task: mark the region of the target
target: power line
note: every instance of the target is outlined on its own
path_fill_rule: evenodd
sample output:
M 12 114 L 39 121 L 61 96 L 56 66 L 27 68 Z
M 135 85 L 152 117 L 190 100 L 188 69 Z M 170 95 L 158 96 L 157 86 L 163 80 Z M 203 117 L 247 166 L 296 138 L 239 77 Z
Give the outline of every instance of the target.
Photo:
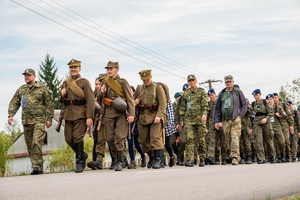
M 150 52 L 152 56 L 153 56 L 160 59 L 163 58 L 164 59 L 163 61 L 170 64 L 180 65 L 178 66 L 183 67 L 186 69 L 190 69 L 191 71 L 189 72 L 194 73 L 195 73 L 195 69 L 184 65 L 176 61 L 170 59 L 147 48 L 141 45 L 114 32 L 98 24 L 79 14 L 54 1 L 55 0 L 49 0 L 51 1 L 57 5 L 58 5 L 68 11 L 76 15 L 101 28 L 117 36 L 123 40 L 118 39 L 118 38 L 106 33 L 102 31 L 101 32 L 108 35 L 113 38 L 134 48 L 138 48 L 132 45 L 133 44 L 137 46 L 141 48 L 142 49 L 137 49 L 145 53 L 149 53 Z M 197 72 L 197 75 L 199 75 L 203 77 L 208 77 L 208 75 L 201 73 L 204 75 L 202 75 Z M 71 16 L 66 13 L 62 11 L 60 11 L 67 15 L 75 19 L 76 19 L 75 17 Z M 41 0 L 39 0 L 43 2 L 45 1 Z M 130 42 L 130 43 L 125 42 L 127 41 Z M 101 31 L 98 29 L 97 29 L 97 30 Z M 149 52 L 146 52 L 147 50 Z M 132 44 L 130 44 L 131 42 Z M 146 51 L 144 51 L 145 49 Z M 157 57 L 158 55 L 159 57 Z M 159 58 L 160 56 L 161 58 Z
M 141 59 L 133 56 L 129 54 L 112 47 L 102 42 L 95 39 L 80 32 L 65 25 L 44 15 L 22 4 L 15 1 L 16 0 L 10 0 L 13 2 L 35 13 L 49 20 L 66 28 L 78 34 L 87 38 L 104 46 L 120 53 L 127 56 L 140 62 L 158 69 L 173 75 L 182 79 L 186 79 L 183 77 L 166 70 L 161 68 L 157 67 L 156 66 Z

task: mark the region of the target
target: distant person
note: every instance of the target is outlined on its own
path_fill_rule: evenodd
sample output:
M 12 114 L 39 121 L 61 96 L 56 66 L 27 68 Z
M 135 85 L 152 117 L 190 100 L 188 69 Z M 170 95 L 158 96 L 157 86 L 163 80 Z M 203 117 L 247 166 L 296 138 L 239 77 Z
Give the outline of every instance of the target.
M 76 155 L 76 166 L 75 173 L 82 173 L 86 165 L 86 160 L 88 155 L 84 151 L 84 137 L 87 132 L 91 132 L 91 127 L 93 123 L 93 119 L 95 110 L 95 100 L 91 85 L 89 81 L 80 75 L 81 67 L 81 62 L 77 60 L 73 59 L 68 63 L 69 67 L 70 75 L 64 82 L 61 91 L 61 101 L 64 105 L 64 113 L 63 118 L 65 121 L 65 127 L 64 131 L 66 143 L 72 148 Z
M 29 156 L 31 161 L 32 169 L 31 175 L 43 174 L 43 165 L 42 146 L 44 143 L 45 135 L 46 137 L 45 126 L 49 129 L 52 125 L 52 121 L 54 114 L 54 109 L 52 92 L 45 86 L 35 81 L 36 75 L 34 69 L 26 69 L 23 74 L 26 84 L 21 86 L 15 93 L 13 97 L 10 102 L 8 110 L 8 124 L 11 125 L 13 124 L 13 118 L 16 113 L 21 106 L 22 108 L 22 123 L 24 131 L 24 136 Z

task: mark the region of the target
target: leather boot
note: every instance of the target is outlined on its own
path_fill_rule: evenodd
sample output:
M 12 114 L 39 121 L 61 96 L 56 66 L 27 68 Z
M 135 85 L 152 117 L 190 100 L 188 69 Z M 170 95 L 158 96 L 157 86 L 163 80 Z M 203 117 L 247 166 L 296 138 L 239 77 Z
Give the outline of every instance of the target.
M 216 158 L 215 156 L 215 165 L 219 165 L 220 164 L 220 160 L 218 155 Z
M 131 164 L 126 168 L 129 169 L 136 169 L 136 162 L 137 161 L 133 160 L 129 163 Z
M 247 155 L 246 158 L 245 163 L 248 164 L 252 164 L 252 161 L 249 155 Z
M 284 154 L 281 154 L 281 160 L 283 163 L 287 162 L 286 158 Z
M 183 166 L 184 166 L 183 156 L 178 156 L 178 163 L 177 161 L 178 164 L 176 165 Z
M 185 164 L 186 167 L 193 167 L 194 165 L 194 160 L 187 160 Z
M 222 165 L 226 165 L 227 163 L 226 164 L 226 159 L 222 159 L 221 164 Z
M 175 163 L 174 160 L 174 156 L 172 157 L 170 157 L 169 167 L 173 167 Z
M 75 144 L 77 146 L 76 159 L 76 168 L 75 173 L 79 173 L 83 172 L 85 160 L 85 157 L 83 149 L 84 149 L 84 143 L 83 141 Z
M 148 152 L 147 153 L 149 157 L 149 160 L 147 164 L 147 168 L 150 168 L 148 169 L 152 168 L 152 165 L 154 161 L 154 152 L 155 151 L 151 150 Z
M 273 164 L 277 163 L 276 157 L 272 157 L 270 160 L 270 163 Z
M 146 157 L 145 156 L 141 158 L 141 167 L 145 167 L 146 165 Z
M 123 165 L 122 165 L 124 160 L 123 151 L 117 151 L 117 160 L 115 168 L 115 171 L 122 171 Z
M 162 161 L 162 157 L 161 159 L 162 154 L 161 150 L 154 150 L 154 160 L 152 164 L 152 168 L 155 169 L 160 169 L 161 167 Z
M 205 165 L 204 159 L 202 158 L 200 158 L 199 167 L 204 167 Z

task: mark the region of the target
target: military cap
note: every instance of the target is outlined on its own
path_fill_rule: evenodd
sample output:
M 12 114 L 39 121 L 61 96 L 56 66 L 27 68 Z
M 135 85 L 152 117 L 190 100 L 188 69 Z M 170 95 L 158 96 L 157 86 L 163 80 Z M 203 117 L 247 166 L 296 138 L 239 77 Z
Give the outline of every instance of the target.
M 224 77 L 225 82 L 229 81 L 233 81 L 233 76 L 232 75 L 228 75 Z
M 266 99 L 270 98 L 274 98 L 274 95 L 272 94 L 268 94 L 266 97 Z
M 105 69 L 110 68 L 115 68 L 113 67 L 118 68 L 119 68 L 119 66 L 118 62 L 113 61 L 109 61 L 107 64 L 107 67 L 106 65 Z
M 297 109 L 299 112 L 300 110 L 300 104 Z
M 261 94 L 261 93 L 260 89 L 255 89 L 252 93 L 252 95 Z
M 25 73 L 22 73 L 22 75 L 27 74 L 35 75 L 35 71 L 32 69 L 27 69 L 23 72 Z
M 142 80 L 146 80 L 150 78 L 151 76 L 151 70 L 143 70 L 139 72 L 141 79 Z
M 174 96 L 175 100 L 176 99 L 181 96 L 180 92 L 176 92 Z
M 286 103 L 286 105 L 291 105 L 292 103 L 291 99 L 290 101 L 289 99 Z
M 187 76 L 187 81 L 194 80 L 196 80 L 196 76 L 193 74 L 191 74 Z
M 101 74 L 99 74 L 98 79 L 100 81 L 104 80 L 107 76 L 107 74 L 105 73 Z
M 278 93 L 274 92 L 276 93 L 273 93 L 274 96 L 279 96 Z
M 186 83 L 185 83 L 182 88 L 183 92 L 184 91 L 190 86 Z
M 216 92 L 215 91 L 213 88 L 212 88 L 208 90 L 207 94 L 209 95 Z
M 235 84 L 234 83 L 234 88 L 240 89 L 239 85 Z
M 76 66 L 81 67 L 81 61 L 80 61 L 73 59 L 68 63 L 69 67 L 71 67 Z

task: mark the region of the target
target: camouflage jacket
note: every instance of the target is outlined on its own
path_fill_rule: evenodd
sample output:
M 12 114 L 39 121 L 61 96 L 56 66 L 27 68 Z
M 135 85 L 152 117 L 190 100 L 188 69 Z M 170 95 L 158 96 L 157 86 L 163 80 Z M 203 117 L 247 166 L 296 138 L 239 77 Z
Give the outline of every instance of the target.
M 33 124 L 37 122 L 43 123 L 47 121 L 51 122 L 54 115 L 54 111 L 53 96 L 52 92 L 45 86 L 37 82 L 33 85 L 30 89 L 27 84 L 21 86 L 15 93 L 9 104 L 8 113 L 9 116 L 14 116 L 20 107 L 22 107 L 22 124 L 24 125 L 29 124 Z
M 181 122 L 193 124 L 197 124 L 201 123 L 201 119 L 202 115 L 207 115 L 208 105 L 208 98 L 206 93 L 204 89 L 199 87 L 198 86 L 194 92 L 194 94 L 189 87 L 183 94 L 181 98 L 181 101 L 179 109 L 180 121 Z

